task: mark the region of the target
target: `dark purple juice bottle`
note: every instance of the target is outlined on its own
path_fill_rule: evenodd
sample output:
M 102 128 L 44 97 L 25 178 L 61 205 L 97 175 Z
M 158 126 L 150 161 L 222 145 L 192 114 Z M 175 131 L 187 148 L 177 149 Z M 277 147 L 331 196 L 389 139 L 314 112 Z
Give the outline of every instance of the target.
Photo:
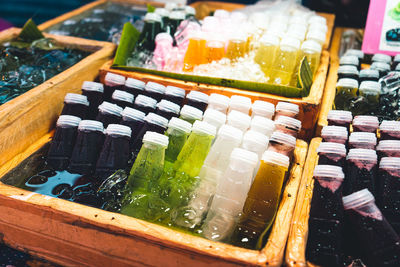
M 350 223 L 351 231 L 356 237 L 359 245 L 363 252 L 363 258 L 365 259 L 367 266 L 400 266 L 400 241 L 399 237 L 378 208 L 375 203 L 374 196 L 367 189 L 363 189 L 343 198 L 343 203 L 345 211 L 345 215 Z
M 342 262 L 342 242 L 341 238 L 342 230 L 343 213 L 342 194 L 344 175 L 341 167 L 330 165 L 317 165 L 314 171 L 314 184 L 309 221 L 309 228 L 306 255 L 307 259 L 313 263 L 323 266 L 339 266 Z
M 131 132 L 132 130 L 130 142 L 130 147 L 133 147 L 133 144 L 136 137 L 139 133 L 145 122 L 144 123 L 145 114 L 142 112 L 138 110 L 127 107 L 123 110 L 122 114 L 122 118 L 120 122 L 121 125 L 125 125 L 131 128 Z
M 321 131 L 321 138 L 322 136 L 324 142 L 334 142 L 346 145 L 348 138 L 348 132 L 346 127 L 340 126 L 324 126 Z
M 58 119 L 54 136 L 52 139 L 49 150 L 47 156 L 47 163 L 56 170 L 63 170 L 67 168 L 69 163 L 70 158 L 72 154 L 72 150 L 75 143 L 78 130 L 78 126 L 81 120 L 79 117 L 67 115 L 61 115 Z
M 331 142 L 322 142 L 318 148 L 317 150 L 319 158 L 318 163 L 318 165 L 332 165 L 344 168 L 345 167 L 346 157 L 347 151 L 345 145 L 343 144 Z
M 104 130 L 103 125 L 100 121 L 84 120 L 79 123 L 78 129 L 78 133 L 71 157 L 70 164 L 68 169 L 70 173 L 86 174 L 90 174 L 94 171 L 99 154 L 104 141 Z
M 350 124 L 352 123 L 353 117 L 351 112 L 350 111 L 338 110 L 330 110 L 327 117 L 329 127 L 330 126 L 339 126 L 346 127 L 347 131 L 350 132 Z
M 139 95 L 144 93 L 145 83 L 145 82 L 132 78 L 127 78 L 127 81 L 126 79 L 125 84 L 124 91 L 129 92 L 127 93 L 133 94 L 135 98 Z
M 122 116 L 121 114 L 123 110 L 122 108 L 114 104 L 108 102 L 104 102 L 98 107 L 99 111 L 96 120 L 102 122 L 104 126 L 104 127 L 108 127 L 109 124 L 117 124 L 120 120 Z
M 389 157 L 400 157 L 400 140 L 383 140 L 379 142 L 377 148 L 376 146 L 377 155 L 378 153 L 378 158 Z
M 282 132 L 293 136 L 296 137 L 297 137 L 298 132 L 301 130 L 301 121 L 291 117 L 280 115 L 275 121 L 275 125 L 276 131 Z
M 352 123 L 353 128 L 353 132 L 363 132 L 376 133 L 378 128 L 379 128 L 379 121 L 377 117 L 376 116 L 360 115 L 359 116 L 355 116 Z
M 363 132 L 354 132 L 350 134 L 348 142 L 349 144 L 349 149 L 357 148 L 370 149 L 375 150 L 376 145 L 377 141 L 376 135 L 375 133 Z
M 348 78 L 357 80 L 358 82 L 359 78 L 359 72 L 356 66 L 350 65 L 343 65 L 338 68 L 338 79 L 344 78 Z
M 192 106 L 202 111 L 203 112 L 205 111 L 208 105 L 208 95 L 204 93 L 197 91 L 190 91 L 186 96 L 187 105 Z
M 88 119 L 95 119 L 97 115 L 98 111 L 98 107 L 103 101 L 103 97 L 104 89 L 103 84 L 95 82 L 85 81 L 82 86 L 82 94 L 86 96 L 89 102 Z
M 65 96 L 64 101 L 64 106 L 61 115 L 69 115 L 78 117 L 82 119 L 85 119 L 88 113 L 89 103 L 86 96 L 78 94 L 70 93 L 69 93 Z
M 400 121 L 391 121 L 383 120 L 379 128 L 380 130 L 380 140 L 400 140 Z
M 125 82 L 125 78 L 124 76 L 108 72 L 105 77 L 104 86 L 104 97 L 103 95 L 104 101 L 111 101 L 111 97 L 114 91 L 117 90 L 123 90 L 124 88 Z
M 379 79 L 379 72 L 378 70 L 370 69 L 364 69 L 360 71 L 359 75 L 360 83 L 364 81 L 376 81 L 376 83 Z
M 144 95 L 145 93 L 145 95 L 154 99 L 158 102 L 164 97 L 165 90 L 165 86 L 161 84 L 153 82 L 148 82 L 145 87 Z
M 149 114 L 151 112 L 155 112 L 156 110 L 156 108 L 157 100 L 154 99 L 150 97 L 143 95 L 138 95 L 135 100 L 134 105 L 134 109 L 136 109 L 145 113 L 145 114 Z
M 134 96 L 131 94 L 124 91 L 119 90 L 115 90 L 112 96 L 112 103 L 113 103 L 124 109 L 124 108 L 129 107 L 133 108 L 133 106 Z
M 377 166 L 377 155 L 375 150 L 367 149 L 350 149 L 347 158 L 347 164 L 346 177 L 344 191 L 344 195 L 348 195 L 354 192 L 367 188 L 371 192 L 375 193 L 375 189 Z
M 106 137 L 98 160 L 97 161 L 95 175 L 102 180 L 108 177 L 112 174 L 117 170 L 126 168 L 128 161 L 130 157 L 130 147 L 131 129 L 127 126 L 116 124 L 110 124 L 107 128 L 105 132 Z
M 178 117 L 180 112 L 180 106 L 172 102 L 166 100 L 162 100 L 157 104 L 157 108 L 156 113 L 157 114 L 169 120 L 173 117 Z
M 165 99 L 174 103 L 180 106 L 181 107 L 183 106 L 183 102 L 185 98 L 185 90 L 181 88 L 172 86 L 167 86 L 165 91 L 164 98 Z
M 296 138 L 290 135 L 281 132 L 275 131 L 270 138 L 267 150 L 269 151 L 273 151 L 288 156 L 289 158 L 291 157 L 296 146 Z

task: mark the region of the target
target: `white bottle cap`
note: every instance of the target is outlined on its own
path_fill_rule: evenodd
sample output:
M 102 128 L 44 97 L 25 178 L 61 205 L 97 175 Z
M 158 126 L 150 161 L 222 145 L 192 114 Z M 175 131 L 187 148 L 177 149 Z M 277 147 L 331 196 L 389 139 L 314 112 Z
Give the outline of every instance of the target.
M 272 119 L 272 116 L 273 118 L 275 112 L 275 108 L 274 104 L 264 101 L 260 100 L 256 100 L 252 105 L 252 114 L 255 115 L 261 116 L 267 118 Z
M 202 121 L 198 121 L 198 120 L 193 124 L 192 131 L 193 132 L 200 133 L 209 135 L 214 136 L 216 135 L 216 128 L 212 125 L 208 123 Z
M 156 8 L 154 12 L 162 17 L 168 17 L 170 12 L 165 8 Z
M 81 120 L 81 118 L 75 116 L 67 115 L 60 115 L 58 119 L 56 124 L 58 128 L 59 127 L 77 127 L 79 124 Z
M 92 120 L 83 120 L 79 122 L 78 130 L 83 131 L 98 131 L 103 133 L 104 132 L 104 128 L 102 123 L 98 121 Z
M 130 108 L 131 107 L 126 107 L 121 113 L 123 118 L 129 118 L 135 120 L 143 121 L 145 117 L 145 113 L 136 109 Z
M 340 65 L 351 65 L 358 66 L 359 64 L 359 60 L 357 56 L 342 56 L 339 61 Z
M 259 42 L 264 45 L 269 46 L 279 46 L 280 40 L 278 36 L 271 34 L 265 34 L 260 38 Z
M 400 170 L 400 157 L 383 157 L 380 162 L 379 168 L 381 169 L 385 169 Z
M 204 112 L 203 121 L 204 121 L 209 123 L 213 125 L 217 128 L 219 128 L 223 125 L 225 124 L 227 116 L 226 115 L 226 114 L 211 108 L 209 108 Z
M 104 113 L 110 114 L 118 116 L 122 116 L 121 114 L 123 110 L 122 108 L 115 104 L 114 104 L 107 102 L 103 102 L 98 108 L 99 112 Z
M 342 180 L 344 179 L 344 174 L 342 168 L 338 166 L 328 165 L 317 165 L 314 170 L 313 176 L 316 177 L 330 178 Z
M 164 128 L 167 128 L 168 122 L 169 121 L 165 118 L 154 113 L 151 113 L 151 112 L 143 119 L 147 122 L 151 123 L 156 124 Z
M 351 123 L 353 119 L 352 112 L 348 111 L 340 110 L 330 110 L 328 113 L 327 118 L 328 120 L 332 120 L 339 121 L 347 123 Z
M 301 128 L 301 121 L 287 116 L 279 116 L 277 120 L 275 120 L 275 125 L 282 125 L 287 128 L 291 129 L 297 132 L 299 132 Z
M 375 150 L 369 149 L 364 149 L 359 148 L 355 149 L 350 149 L 349 151 L 346 159 L 349 160 L 359 160 L 368 161 L 377 162 L 377 155 Z
M 140 80 L 132 78 L 127 78 L 126 83 L 125 81 L 125 86 L 128 87 L 138 89 L 142 91 L 144 90 L 145 86 L 146 83 Z
M 200 110 L 194 107 L 188 105 L 184 105 L 181 110 L 180 112 L 180 116 L 181 116 L 184 118 L 196 120 L 201 120 L 203 116 L 203 112 Z
M 332 142 L 321 142 L 317 150 L 317 153 L 322 153 L 337 154 L 342 156 L 346 156 L 347 152 L 345 145 L 343 144 Z
M 106 130 L 105 131 L 106 135 L 114 135 L 131 137 L 131 134 L 132 132 L 130 127 L 124 125 L 114 124 L 109 124 Z
M 187 100 L 188 99 L 194 100 L 199 102 L 208 103 L 208 98 L 209 98 L 207 94 L 197 91 L 190 91 L 186 96 Z
M 229 125 L 222 125 L 218 132 L 218 136 L 222 136 L 231 138 L 235 140 L 241 141 L 243 137 L 243 132 L 237 128 Z
M 391 64 L 392 59 L 391 56 L 384 54 L 376 53 L 378 54 L 374 54 L 374 56 L 372 58 L 372 62 L 381 62 L 389 64 Z
M 300 43 L 304 40 L 306 35 L 306 31 L 300 30 L 295 29 L 295 28 L 292 27 L 287 31 L 286 36 L 298 39 L 300 42 Z
M 320 54 L 322 50 L 322 46 L 318 43 L 312 40 L 307 40 L 306 42 L 305 40 L 301 46 L 301 50 L 307 52 L 316 53 Z
M 328 137 L 339 137 L 342 139 L 348 139 L 348 132 L 346 127 L 340 126 L 324 126 L 321 131 L 321 135 L 323 138 Z
M 379 79 L 379 72 L 378 70 L 370 69 L 364 69 L 359 72 L 360 79 L 361 78 L 374 78 Z
M 350 134 L 349 139 L 349 143 L 352 144 L 356 143 L 359 144 L 370 144 L 375 146 L 377 142 L 377 139 L 375 133 L 363 132 L 354 132 Z
M 64 102 L 70 104 L 81 104 L 87 106 L 89 106 L 89 103 L 87 99 L 87 96 L 79 94 L 71 93 L 67 93 L 67 94 L 64 99 Z
M 227 124 L 238 128 L 243 131 L 245 131 L 249 128 L 251 121 L 251 117 L 248 115 L 243 113 L 236 110 L 232 110 L 227 117 Z
M 104 91 L 104 87 L 102 83 L 100 83 L 89 81 L 84 81 L 81 89 L 87 91 L 93 91 L 103 93 Z
M 325 17 L 317 15 L 313 15 L 315 16 L 310 17 L 308 21 L 309 24 L 327 24 L 327 21 Z
M 239 148 L 235 148 L 232 152 L 230 158 L 232 159 L 239 160 L 243 162 L 251 165 L 251 168 L 254 168 L 259 161 L 257 154 L 253 152 L 249 151 L 245 149 Z
M 134 103 L 139 105 L 144 106 L 155 108 L 157 103 L 158 102 L 154 99 L 150 97 L 148 97 L 144 95 L 138 95 L 136 98 Z
M 400 140 L 381 140 L 378 144 L 376 148 L 377 151 L 399 151 L 400 153 Z
M 400 131 L 400 121 L 391 121 L 385 120 L 380 124 L 379 129 L 382 131 L 396 131 L 396 132 Z
M 324 33 L 325 35 L 328 31 L 328 26 L 325 24 L 311 24 L 310 26 L 309 24 L 308 30 L 311 31 L 319 31 Z
M 180 11 L 172 11 L 169 15 L 169 19 L 178 20 L 184 20 L 185 18 L 185 13 Z
M 248 113 L 251 107 L 252 103 L 250 98 L 238 95 L 233 95 L 232 97 L 231 95 L 229 106 L 230 104 L 230 109 L 235 110 L 241 111 L 245 113 Z
M 209 97 L 208 101 L 209 105 L 211 105 L 214 107 L 220 107 L 220 110 L 226 110 L 229 106 L 230 99 L 227 96 L 215 93 L 212 93 Z
M 350 49 L 346 51 L 345 56 L 357 56 L 361 61 L 364 57 L 364 52 L 358 49 Z
M 357 75 L 358 77 L 359 73 L 359 72 L 356 66 L 352 65 L 341 65 L 338 69 L 338 74 L 346 74 Z M 379 77 L 379 73 L 378 71 L 378 75 Z
M 161 16 L 159 14 L 152 12 L 150 13 L 146 13 L 145 18 L 144 16 L 144 21 L 148 21 L 161 22 L 162 20 Z
M 379 126 L 379 121 L 377 117 L 376 116 L 362 115 L 357 115 L 359 116 L 355 116 L 352 122 L 352 125 L 355 126 L 365 126 L 374 127 L 377 129 Z
M 147 131 L 143 137 L 143 143 L 150 143 L 162 146 L 163 147 L 167 147 L 169 142 L 169 140 L 168 136 L 162 134 L 156 133 L 158 132 Z
M 380 71 L 390 71 L 390 65 L 386 63 L 382 62 L 373 62 L 370 67 L 372 69 L 374 69 Z
M 309 31 L 306 36 L 306 39 L 309 40 L 313 40 L 320 44 L 321 45 L 325 44 L 326 34 L 325 32 L 313 30 L 314 31 Z
M 267 136 L 259 132 L 253 130 L 250 130 L 246 131 L 243 137 L 242 146 L 244 148 L 251 151 L 260 150 L 265 151 L 266 148 L 268 144 L 269 140 Z
M 188 122 L 184 120 L 174 117 L 169 121 L 168 126 L 168 128 L 176 129 L 182 131 L 186 133 L 190 133 L 192 128 L 192 125 Z
M 368 92 L 376 94 L 379 94 L 381 90 L 381 84 L 379 82 L 373 81 L 363 81 L 358 89 L 363 92 Z
M 195 15 L 196 13 L 196 9 L 190 6 L 185 6 L 185 13 L 188 15 Z
M 299 106 L 296 104 L 291 103 L 287 102 L 278 102 L 276 106 L 276 112 L 286 111 L 296 114 L 294 115 L 298 115 L 299 111 Z
M 179 114 L 180 110 L 180 106 L 172 102 L 162 99 L 157 105 L 157 107 L 161 110 L 174 113 L 175 114 Z
M 109 72 L 108 72 L 105 77 L 105 84 L 108 85 L 124 85 L 125 83 L 125 77 L 121 75 L 116 74 Z
M 149 92 L 155 92 L 160 94 L 164 94 L 165 92 L 165 86 L 161 84 L 153 82 L 148 82 L 145 87 L 145 90 Z
M 250 129 L 261 133 L 267 136 L 268 137 L 272 135 L 272 134 L 275 130 L 275 122 L 270 119 L 255 115 L 257 116 L 254 116 L 251 122 Z
M 262 161 L 285 167 L 286 168 L 288 168 L 290 163 L 289 158 L 288 156 L 283 155 L 283 154 L 272 151 L 267 151 L 269 150 L 265 151 L 262 157 Z
M 348 78 L 342 78 L 341 80 L 340 78 L 336 85 L 336 87 L 340 87 L 353 88 L 358 88 L 358 84 L 359 85 L 357 80 Z
M 167 2 L 165 5 L 165 9 L 169 10 L 167 11 L 172 11 L 172 10 L 177 8 L 178 6 L 178 4 L 174 2 Z
M 353 209 L 364 205 L 372 201 L 375 201 L 374 197 L 371 192 L 367 189 L 363 189 L 363 190 L 358 191 L 342 198 L 343 204 L 345 210 L 349 209 Z
M 285 51 L 286 49 L 284 48 L 289 48 L 294 50 L 298 50 L 300 47 L 300 40 L 297 40 L 299 39 L 287 36 L 283 38 L 282 39 L 280 43 L 280 49 Z
M 270 142 L 275 142 L 289 146 L 294 148 L 296 145 L 296 138 L 290 135 L 277 131 L 275 131 L 272 135 L 270 139 Z
M 184 98 L 185 96 L 185 90 L 181 88 L 173 86 L 167 86 L 165 90 L 165 95 L 170 95 L 179 97 Z
M 133 95 L 124 91 L 119 90 L 115 90 L 112 95 L 112 99 L 126 102 L 131 103 L 133 103 L 134 97 Z

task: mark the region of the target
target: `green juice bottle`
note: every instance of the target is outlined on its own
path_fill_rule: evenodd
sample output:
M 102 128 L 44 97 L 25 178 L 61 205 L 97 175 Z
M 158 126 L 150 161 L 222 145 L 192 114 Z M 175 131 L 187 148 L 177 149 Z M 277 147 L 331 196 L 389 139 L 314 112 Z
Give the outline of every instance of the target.
M 158 191 L 158 180 L 162 174 L 164 169 L 165 151 L 168 145 L 168 137 L 159 133 L 147 131 L 143 138 L 143 144 L 135 161 L 130 172 L 130 175 L 126 187 L 126 194 L 122 204 L 121 213 L 130 216 L 151 221 L 155 220 L 164 214 L 164 210 L 168 208 L 166 204 L 159 198 Z

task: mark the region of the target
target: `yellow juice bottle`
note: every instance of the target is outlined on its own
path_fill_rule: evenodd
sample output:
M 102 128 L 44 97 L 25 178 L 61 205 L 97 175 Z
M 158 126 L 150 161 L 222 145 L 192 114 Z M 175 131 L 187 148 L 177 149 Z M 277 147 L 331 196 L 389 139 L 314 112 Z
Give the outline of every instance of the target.
M 275 58 L 279 47 L 279 37 L 278 37 L 274 35 L 265 35 L 261 37 L 260 41 L 260 45 L 256 53 L 255 58 L 254 57 L 255 62 L 259 64 L 261 69 L 269 81 L 271 68 L 272 67 L 274 58 Z
M 301 52 L 302 56 L 300 58 L 306 57 L 311 69 L 314 76 L 318 68 L 320 60 L 320 56 L 322 48 L 320 44 L 316 42 L 311 40 L 306 40 L 301 46 Z
M 226 57 L 227 57 L 231 60 L 235 60 L 240 57 L 244 56 L 246 52 L 246 47 L 247 41 L 246 37 L 242 34 L 232 34 L 230 38 L 229 39 L 226 53 Z
M 272 83 L 283 85 L 289 85 L 296 67 L 298 59 L 299 54 L 300 42 L 299 40 L 291 37 L 284 37 L 280 43 L 280 47 L 274 60 L 273 66 L 271 67 L 271 71 L 270 75 Z
M 206 43 L 206 54 L 207 62 L 210 63 L 213 61 L 217 61 L 223 58 L 225 54 L 225 44 L 223 41 L 219 40 L 208 40 Z
M 186 52 L 185 55 L 183 63 L 183 71 L 185 72 L 189 72 L 193 71 L 193 68 L 198 65 L 207 63 L 206 54 L 206 40 L 201 32 L 195 32 L 189 39 L 189 44 Z

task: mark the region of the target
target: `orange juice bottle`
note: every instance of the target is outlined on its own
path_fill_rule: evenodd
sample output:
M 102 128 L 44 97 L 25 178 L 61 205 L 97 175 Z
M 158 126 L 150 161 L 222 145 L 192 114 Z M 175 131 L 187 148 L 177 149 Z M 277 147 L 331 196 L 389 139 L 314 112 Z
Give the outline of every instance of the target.
M 245 55 L 246 51 L 247 38 L 243 34 L 233 33 L 230 37 L 228 43 L 227 49 L 226 56 L 227 57 L 232 60 L 236 60 L 237 58 L 242 57 Z
M 210 63 L 213 61 L 217 61 L 221 59 L 225 56 L 225 44 L 222 40 L 212 39 L 211 40 L 207 40 L 206 45 L 206 57 L 208 62 Z
M 196 65 L 204 64 L 207 63 L 206 52 L 206 40 L 202 32 L 194 32 L 190 38 L 189 39 L 189 44 L 184 58 L 183 67 L 183 71 L 186 72 L 191 72 Z

